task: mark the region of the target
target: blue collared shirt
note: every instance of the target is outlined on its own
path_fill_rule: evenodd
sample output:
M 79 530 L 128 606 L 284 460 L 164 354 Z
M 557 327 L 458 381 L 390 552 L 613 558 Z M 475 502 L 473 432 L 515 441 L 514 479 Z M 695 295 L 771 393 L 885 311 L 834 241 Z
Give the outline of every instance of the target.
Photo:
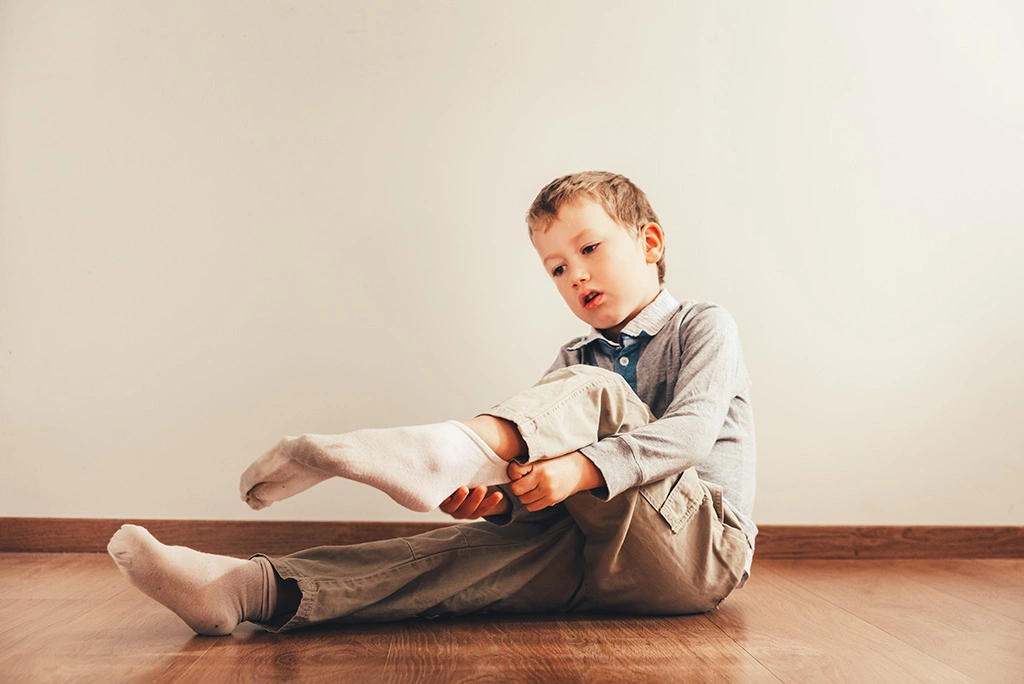
M 591 333 L 566 347 L 566 351 L 574 352 L 593 343 L 597 343 L 611 360 L 613 370 L 623 377 L 634 391 L 638 393 L 637 382 L 637 363 L 643 346 L 642 341 L 657 334 L 679 309 L 679 303 L 666 290 L 662 290 L 657 297 L 624 327 L 620 334 L 620 343 L 608 339 L 596 329 L 592 328 Z

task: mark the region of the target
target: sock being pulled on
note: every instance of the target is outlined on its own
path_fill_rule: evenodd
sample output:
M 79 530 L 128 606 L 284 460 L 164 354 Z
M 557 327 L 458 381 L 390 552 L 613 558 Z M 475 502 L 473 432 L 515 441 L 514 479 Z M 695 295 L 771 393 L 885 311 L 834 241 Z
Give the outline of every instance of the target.
M 403 506 L 416 511 L 427 511 L 435 508 L 458 487 L 502 484 L 508 482 L 507 465 L 478 435 L 462 423 L 453 420 L 444 423 L 394 428 L 360 430 L 339 435 L 307 435 L 285 438 L 248 468 L 241 478 L 240 489 L 243 500 L 256 510 L 305 490 L 332 475 L 361 482 L 381 490 Z

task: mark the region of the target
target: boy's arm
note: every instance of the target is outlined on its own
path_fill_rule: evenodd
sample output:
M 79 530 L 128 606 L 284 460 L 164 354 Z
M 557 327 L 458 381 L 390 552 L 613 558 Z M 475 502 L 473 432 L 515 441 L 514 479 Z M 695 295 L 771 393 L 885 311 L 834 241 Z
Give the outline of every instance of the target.
M 603 439 L 579 450 L 591 460 L 604 477 L 605 486 L 591 491 L 600 498 L 608 499 L 628 489 L 655 481 L 697 465 L 708 456 L 720 434 L 732 400 L 746 388 L 749 382 L 744 365 L 735 321 L 725 309 L 712 307 L 698 313 L 691 322 L 680 327 L 682 352 L 679 358 L 678 377 L 672 402 L 660 419 L 627 433 Z

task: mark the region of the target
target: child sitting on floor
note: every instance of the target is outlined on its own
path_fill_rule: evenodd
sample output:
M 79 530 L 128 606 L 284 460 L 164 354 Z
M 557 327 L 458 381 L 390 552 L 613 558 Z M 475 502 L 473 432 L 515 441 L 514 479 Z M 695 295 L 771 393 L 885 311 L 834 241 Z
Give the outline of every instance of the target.
M 328 621 L 379 621 L 480 612 L 617 611 L 639 614 L 684 614 L 711 610 L 748 577 L 757 529 L 751 518 L 754 492 L 755 444 L 749 385 L 735 323 L 725 310 L 709 303 L 677 302 L 664 288 L 664 231 L 643 192 L 623 175 L 588 171 L 557 178 L 541 190 L 526 216 L 531 241 L 570 311 L 591 327 L 591 332 L 566 344 L 541 382 L 470 420 L 284 439 L 247 469 L 240 482 L 244 501 L 257 510 L 336 475 L 371 484 L 412 510 L 439 508 L 456 518 L 485 520 L 442 528 L 412 537 L 337 547 L 318 547 L 276 559 L 260 555 L 244 560 L 162 545 L 141 527 L 125 525 L 112 538 L 107 549 L 133 585 L 174 611 L 198 634 L 228 634 L 243 620 L 275 632 Z

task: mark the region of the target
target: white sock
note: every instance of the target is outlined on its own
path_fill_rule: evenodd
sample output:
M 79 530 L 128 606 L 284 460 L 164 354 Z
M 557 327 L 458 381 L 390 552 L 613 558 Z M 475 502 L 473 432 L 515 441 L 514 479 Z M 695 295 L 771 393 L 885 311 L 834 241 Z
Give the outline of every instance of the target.
M 239 623 L 246 620 L 269 622 L 277 602 L 276 584 L 272 568 L 266 559 L 245 560 L 199 552 L 185 547 L 163 545 L 143 527 L 124 524 L 108 543 L 108 551 L 124 575 L 140 590 L 174 612 L 198 634 L 214 636 L 230 634 Z
M 243 500 L 257 510 L 302 491 L 331 476 L 355 480 L 378 488 L 403 506 L 420 512 L 434 509 L 458 487 L 508 483 L 507 463 L 495 454 L 483 440 L 465 425 L 455 420 L 444 423 L 406 427 L 361 430 L 339 435 L 306 435 L 296 438 L 286 438 L 249 467 L 242 477 L 240 487 Z

